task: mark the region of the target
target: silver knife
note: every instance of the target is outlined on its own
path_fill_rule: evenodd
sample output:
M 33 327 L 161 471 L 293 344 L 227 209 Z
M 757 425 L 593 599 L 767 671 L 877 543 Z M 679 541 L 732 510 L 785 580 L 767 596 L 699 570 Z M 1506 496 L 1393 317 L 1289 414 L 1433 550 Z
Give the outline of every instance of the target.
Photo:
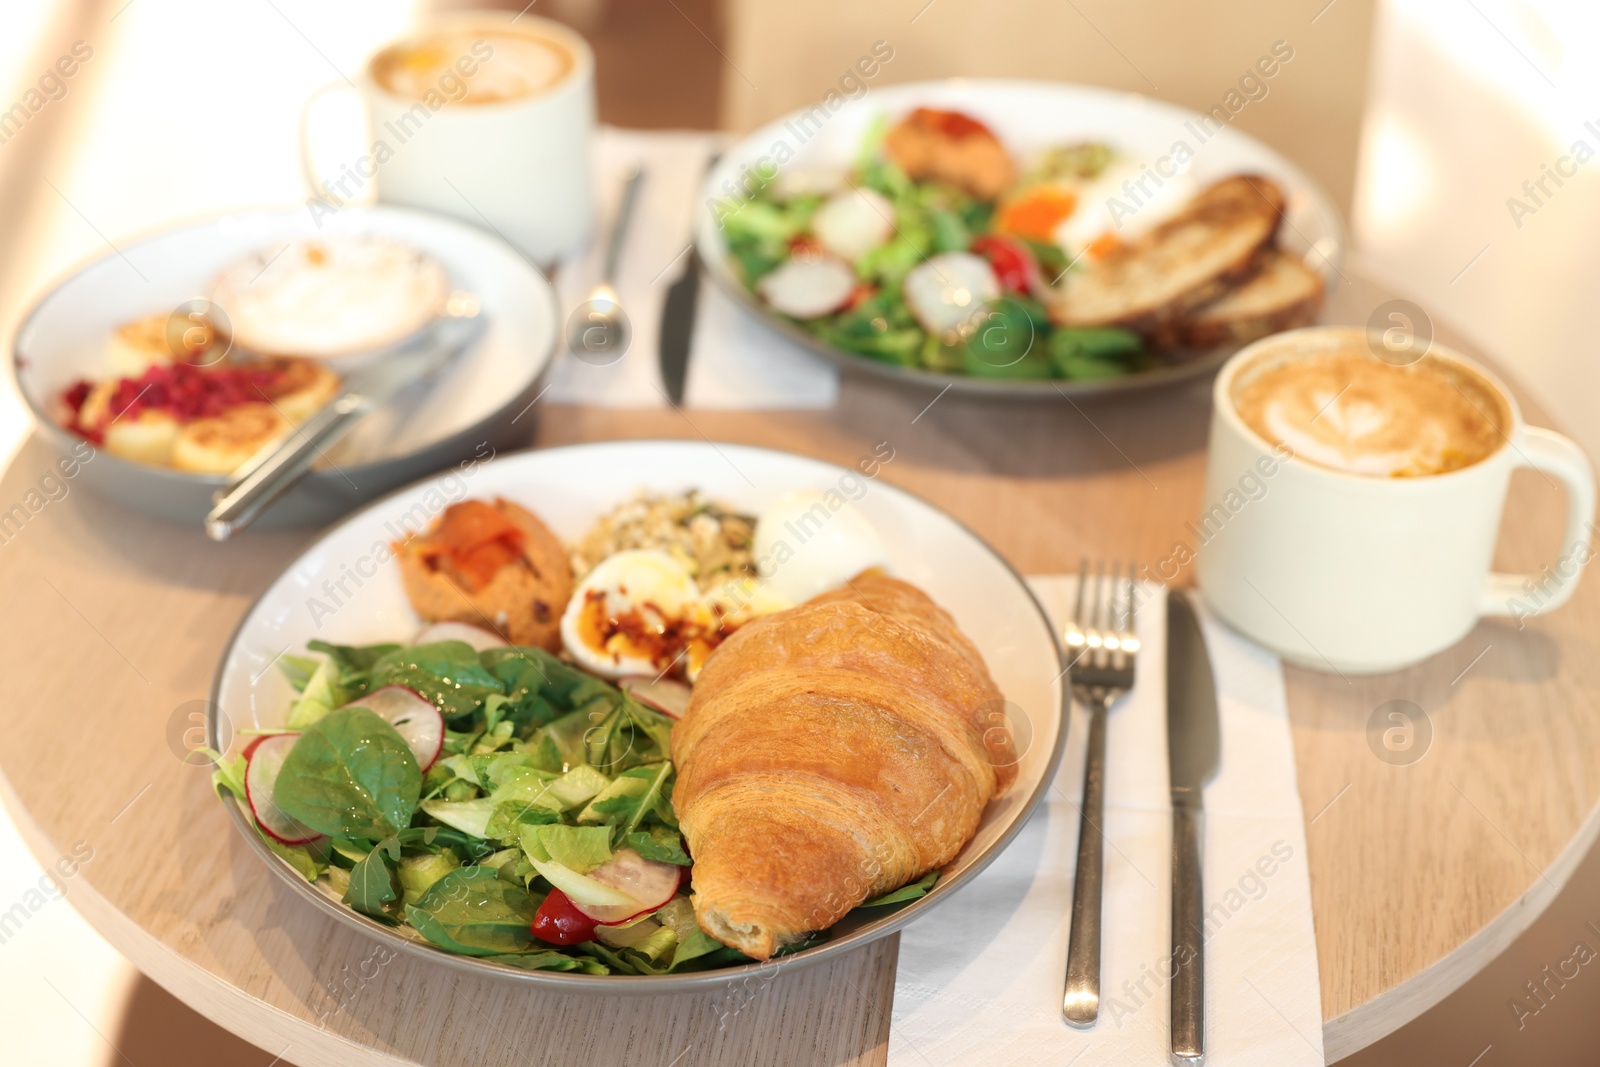
M 1203 787 L 1218 771 L 1220 760 L 1220 732 L 1217 696 L 1209 658 L 1196 614 L 1182 593 L 1172 591 L 1168 597 L 1167 660 L 1168 746 L 1173 815 L 1171 936 L 1173 975 L 1171 990 L 1171 1063 L 1180 1067 L 1203 1064 L 1205 1055 L 1204 995 L 1204 911 L 1202 885 Z
M 671 404 L 675 407 L 681 406 L 684 399 L 697 306 L 701 272 L 697 244 L 691 243 L 684 269 L 665 293 L 659 329 L 659 369 L 664 389 Z M 708 163 L 708 169 L 715 166 L 720 156 L 713 154 Z
M 347 432 L 361 417 L 408 386 L 435 373 L 479 338 L 487 325 L 475 295 L 460 293 L 452 295 L 445 311 L 428 326 L 389 349 L 360 357 L 363 366 L 347 375 L 342 393 L 279 441 L 267 446 L 236 472 L 216 495 L 214 506 L 204 521 L 207 536 L 221 542 L 250 523 L 303 476 L 315 459 Z

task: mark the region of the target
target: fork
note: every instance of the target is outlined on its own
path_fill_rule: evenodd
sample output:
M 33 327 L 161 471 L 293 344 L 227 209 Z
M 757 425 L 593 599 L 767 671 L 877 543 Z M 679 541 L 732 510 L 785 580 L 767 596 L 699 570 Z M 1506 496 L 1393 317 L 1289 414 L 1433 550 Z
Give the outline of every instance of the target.
M 1073 618 L 1065 633 L 1071 687 L 1074 697 L 1088 709 L 1090 717 L 1063 1004 L 1065 1022 L 1076 1029 L 1090 1029 L 1096 1024 L 1099 1006 L 1102 897 L 1104 781 L 1107 717 L 1112 704 L 1133 686 L 1138 640 L 1135 634 L 1134 563 L 1128 563 L 1124 578 L 1122 564 L 1095 563 L 1091 582 L 1089 561 L 1081 562 Z

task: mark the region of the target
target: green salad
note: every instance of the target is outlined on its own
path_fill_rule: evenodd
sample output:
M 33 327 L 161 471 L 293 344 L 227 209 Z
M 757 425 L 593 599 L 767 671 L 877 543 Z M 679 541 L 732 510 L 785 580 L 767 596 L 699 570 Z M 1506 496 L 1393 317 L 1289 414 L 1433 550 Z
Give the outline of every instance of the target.
M 232 758 L 214 754 L 217 786 L 249 808 L 263 842 L 303 877 L 336 894 L 346 906 L 381 923 L 405 928 L 441 950 L 522 968 L 599 974 L 660 975 L 750 962 L 698 928 L 689 898 L 693 867 L 671 803 L 675 775 L 669 747 L 674 718 L 537 647 L 476 648 L 464 641 L 355 647 L 312 641 L 313 656 L 283 656 L 282 666 L 298 693 L 283 731 L 264 732 Z M 937 876 L 931 876 L 863 906 L 902 904 L 926 893 Z M 826 939 L 823 931 L 788 952 Z
M 831 347 L 912 370 L 1006 380 L 1103 379 L 1135 373 L 1155 364 L 1143 337 L 1120 327 L 1059 327 L 1052 324 L 1044 300 L 1078 260 L 1050 236 L 1113 157 L 1102 145 L 1075 145 L 1051 150 L 1001 194 L 985 198 L 936 177 L 913 180 L 883 147 L 884 123 L 874 126 L 851 168 L 832 181 L 785 180 L 785 173 L 748 174 L 743 192 L 714 205 L 734 271 L 746 287 L 769 308 Z

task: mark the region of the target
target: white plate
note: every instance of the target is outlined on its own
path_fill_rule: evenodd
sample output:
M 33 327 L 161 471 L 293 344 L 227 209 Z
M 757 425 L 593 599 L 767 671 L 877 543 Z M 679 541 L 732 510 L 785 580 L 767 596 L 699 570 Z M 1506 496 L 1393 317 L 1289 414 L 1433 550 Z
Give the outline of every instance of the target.
M 453 288 L 478 294 L 489 324 L 484 336 L 434 380 L 413 386 L 363 419 L 302 484 L 265 516 L 268 520 L 323 520 L 454 459 L 470 455 L 519 411 L 553 353 L 559 333 L 559 304 L 545 277 L 496 236 L 453 219 L 400 207 L 348 208 L 316 222 L 304 207 L 234 213 L 177 228 L 128 244 L 81 267 L 46 293 L 24 319 L 14 343 L 14 366 L 19 387 L 47 436 L 68 451 L 80 440 L 60 427 L 60 394 L 77 379 L 107 377 L 106 342 L 115 327 L 135 318 L 170 312 L 186 301 L 205 294 L 221 267 L 259 249 L 276 250 L 295 239 L 344 234 L 381 234 L 425 251 L 447 267 Z M 124 461 L 103 452 L 81 468 L 85 479 L 131 506 L 173 518 L 199 522 L 223 476 L 196 475 Z
M 1254 138 L 1189 110 L 1131 93 L 1069 84 L 1025 81 L 952 79 L 876 88 L 830 112 L 824 103 L 798 110 L 751 133 L 729 148 L 708 175 L 700 200 L 709 205 L 739 189 L 741 175 L 764 160 L 782 162 L 783 171 L 850 166 L 870 125 L 883 115 L 892 121 L 920 106 L 963 111 L 986 123 L 1013 154 L 1024 160 L 1044 148 L 1084 140 L 1104 142 L 1132 161 L 1152 164 L 1173 153 L 1178 142 L 1187 143 L 1193 155 L 1191 172 L 1200 186 L 1248 170 L 1277 180 L 1288 195 L 1280 246 L 1299 255 L 1323 274 L 1332 293 L 1347 245 L 1346 229 L 1330 198 L 1296 166 Z M 826 345 L 805 329 L 776 314 L 743 286 L 729 260 L 714 213 L 709 209 L 696 214 L 697 255 L 715 281 L 737 301 L 775 329 L 842 366 L 922 385 L 1020 398 L 1119 392 L 1182 381 L 1216 369 L 1238 346 L 1206 351 L 1162 369 L 1100 381 L 1004 381 L 905 368 Z
M 406 528 L 422 525 L 456 499 L 503 496 L 536 512 L 561 538 L 575 540 L 600 514 L 639 491 L 674 492 L 695 488 L 752 514 L 790 490 L 839 488 L 883 536 L 894 575 L 921 587 L 951 614 L 978 646 L 1011 707 L 1021 754 L 1015 787 L 987 808 L 976 835 L 955 860 L 952 872 L 926 897 L 873 922 L 854 915 L 835 927 L 830 942 L 768 963 L 664 977 L 596 976 L 524 971 L 442 952 L 355 913 L 296 874 L 262 845 L 242 805 L 226 802 L 238 829 L 267 865 L 333 917 L 438 962 L 545 985 L 645 992 L 722 983 L 763 968 L 790 967 L 823 959 L 895 930 L 960 889 L 1013 837 L 1046 788 L 1065 741 L 1063 661 L 1049 622 L 1021 577 L 985 543 L 942 511 L 875 478 L 811 459 L 749 447 L 690 442 L 643 441 L 586 445 L 517 454 L 409 487 L 363 510 L 333 529 L 296 560 L 247 613 L 225 652 L 213 690 L 210 743 L 215 747 L 242 729 L 281 726 L 294 693 L 273 662 L 284 652 L 299 653 L 313 637 L 344 645 L 406 640 L 421 626 L 406 599 L 396 566 L 375 563 L 383 548 Z

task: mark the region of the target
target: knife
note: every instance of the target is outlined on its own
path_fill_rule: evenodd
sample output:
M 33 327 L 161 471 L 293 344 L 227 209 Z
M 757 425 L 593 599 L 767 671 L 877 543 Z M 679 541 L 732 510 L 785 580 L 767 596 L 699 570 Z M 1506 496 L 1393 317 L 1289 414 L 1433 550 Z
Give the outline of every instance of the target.
M 1202 885 L 1203 787 L 1217 772 L 1220 761 L 1220 733 L 1217 698 L 1210 661 L 1195 611 L 1182 594 L 1174 591 L 1168 597 L 1167 655 L 1168 749 L 1173 814 L 1171 939 L 1173 974 L 1171 990 L 1171 1063 L 1180 1067 L 1203 1064 L 1205 1055 L 1204 996 L 1204 911 Z
M 427 327 L 389 349 L 359 357 L 363 365 L 348 375 L 342 393 L 284 438 L 269 445 L 244 465 L 220 490 L 204 523 L 210 539 L 221 542 L 250 523 L 303 476 L 315 459 L 347 432 L 361 417 L 408 386 L 437 372 L 482 335 L 487 323 L 475 294 L 453 294 L 445 311 Z
M 664 298 L 659 331 L 659 371 L 669 402 L 675 407 L 681 406 L 684 400 L 691 345 L 696 315 L 701 272 L 697 243 L 691 243 L 683 271 L 670 286 Z M 716 165 L 721 155 L 713 155 L 708 162 L 708 170 Z

